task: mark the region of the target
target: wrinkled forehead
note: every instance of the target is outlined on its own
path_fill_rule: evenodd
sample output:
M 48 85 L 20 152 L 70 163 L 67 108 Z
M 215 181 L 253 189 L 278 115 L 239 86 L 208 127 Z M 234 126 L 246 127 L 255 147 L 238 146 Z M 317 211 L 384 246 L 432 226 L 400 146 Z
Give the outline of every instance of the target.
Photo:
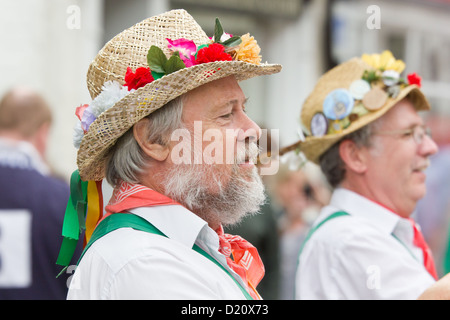
M 201 86 L 183 95 L 183 103 L 184 107 L 183 109 L 184 117 L 190 117 L 196 119 L 195 115 L 200 116 L 203 114 L 212 113 L 225 106 L 230 106 L 237 103 L 241 104 L 245 103 L 246 99 L 243 91 L 234 76 L 230 76 L 222 79 L 216 80 Z
M 423 124 L 423 120 L 419 112 L 422 110 L 416 108 L 413 101 L 409 97 L 405 97 L 405 98 L 396 103 L 392 108 L 377 120 L 375 121 L 374 126 L 376 126 L 378 130 L 385 129 L 405 129 L 410 128 L 414 126 Z

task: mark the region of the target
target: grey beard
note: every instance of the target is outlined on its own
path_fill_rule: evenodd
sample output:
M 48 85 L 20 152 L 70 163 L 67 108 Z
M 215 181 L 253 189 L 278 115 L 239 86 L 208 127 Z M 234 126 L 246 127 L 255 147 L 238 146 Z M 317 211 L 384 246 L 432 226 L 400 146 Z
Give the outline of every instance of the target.
M 265 200 L 264 185 L 255 167 L 250 171 L 245 171 L 245 173 L 240 173 L 241 170 L 238 164 L 233 165 L 230 177 L 223 177 L 223 173 L 219 172 L 214 165 L 196 165 L 183 164 L 179 165 L 174 165 L 165 175 L 164 182 L 165 194 L 172 199 L 183 205 L 209 223 L 213 225 L 221 224 L 225 226 L 236 224 L 246 215 L 258 213 Z M 228 182 L 224 184 L 224 178 L 228 178 Z

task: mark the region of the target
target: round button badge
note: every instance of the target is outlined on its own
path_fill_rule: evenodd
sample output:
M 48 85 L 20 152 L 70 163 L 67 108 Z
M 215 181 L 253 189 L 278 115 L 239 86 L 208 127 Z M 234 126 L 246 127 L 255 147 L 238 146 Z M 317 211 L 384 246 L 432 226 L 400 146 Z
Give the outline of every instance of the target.
M 323 103 L 323 112 L 328 119 L 336 120 L 340 120 L 348 116 L 351 112 L 354 104 L 354 100 L 352 96 L 348 90 L 344 89 L 336 89 L 329 93 L 325 99 Z
M 352 82 L 349 88 L 349 90 L 351 94 L 355 100 L 362 100 L 365 94 L 371 90 L 371 86 L 370 85 L 367 81 L 360 79 Z
M 365 108 L 371 111 L 374 111 L 379 109 L 386 103 L 388 96 L 386 92 L 381 89 L 376 87 L 376 88 L 371 89 L 371 91 L 366 94 L 363 99 L 363 104 Z
M 383 81 L 386 86 L 391 86 L 397 84 L 399 81 L 400 76 L 399 73 L 393 70 L 387 70 L 382 73 L 382 77 Z
M 319 112 L 313 115 L 310 126 L 311 128 L 311 133 L 313 136 L 320 137 L 326 135 L 328 131 L 328 121 L 324 114 L 321 112 Z

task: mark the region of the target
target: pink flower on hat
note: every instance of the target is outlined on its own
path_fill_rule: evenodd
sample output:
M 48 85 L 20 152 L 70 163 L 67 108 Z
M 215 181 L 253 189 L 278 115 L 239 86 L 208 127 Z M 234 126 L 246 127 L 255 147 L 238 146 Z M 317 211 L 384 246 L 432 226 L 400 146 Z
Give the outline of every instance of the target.
M 80 106 L 76 108 L 75 114 L 79 119 L 81 122 L 83 114 L 85 110 L 89 107 L 89 104 L 81 104 Z
M 169 42 L 168 49 L 174 52 L 178 51 L 181 59 L 187 67 L 190 67 L 196 64 L 195 59 L 195 54 L 197 50 L 197 47 L 193 41 L 182 38 L 176 40 L 172 40 L 168 38 L 165 39 Z

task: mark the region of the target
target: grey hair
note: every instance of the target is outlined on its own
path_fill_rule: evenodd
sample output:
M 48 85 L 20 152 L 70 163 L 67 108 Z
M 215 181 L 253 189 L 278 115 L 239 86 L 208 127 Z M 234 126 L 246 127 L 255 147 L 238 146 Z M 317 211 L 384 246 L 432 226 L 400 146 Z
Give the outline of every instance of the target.
M 126 133 L 119 138 L 109 152 L 106 167 L 106 179 L 112 186 L 116 186 L 121 181 L 132 183 L 139 183 L 139 176 L 151 163 L 151 158 L 144 153 L 134 137 L 132 127 Z M 177 129 L 182 127 L 183 96 L 179 96 L 146 117 L 150 120 L 147 129 L 148 142 L 155 143 L 165 146 L 169 143 L 172 132 Z
M 320 157 L 319 162 L 321 169 L 329 184 L 335 189 L 344 180 L 346 171 L 345 164 L 340 155 L 339 150 L 340 143 L 345 140 L 350 140 L 354 142 L 357 147 L 372 147 L 372 140 L 371 138 L 375 127 L 379 125 L 378 120 L 361 128 L 360 129 L 345 136 L 331 147 Z

